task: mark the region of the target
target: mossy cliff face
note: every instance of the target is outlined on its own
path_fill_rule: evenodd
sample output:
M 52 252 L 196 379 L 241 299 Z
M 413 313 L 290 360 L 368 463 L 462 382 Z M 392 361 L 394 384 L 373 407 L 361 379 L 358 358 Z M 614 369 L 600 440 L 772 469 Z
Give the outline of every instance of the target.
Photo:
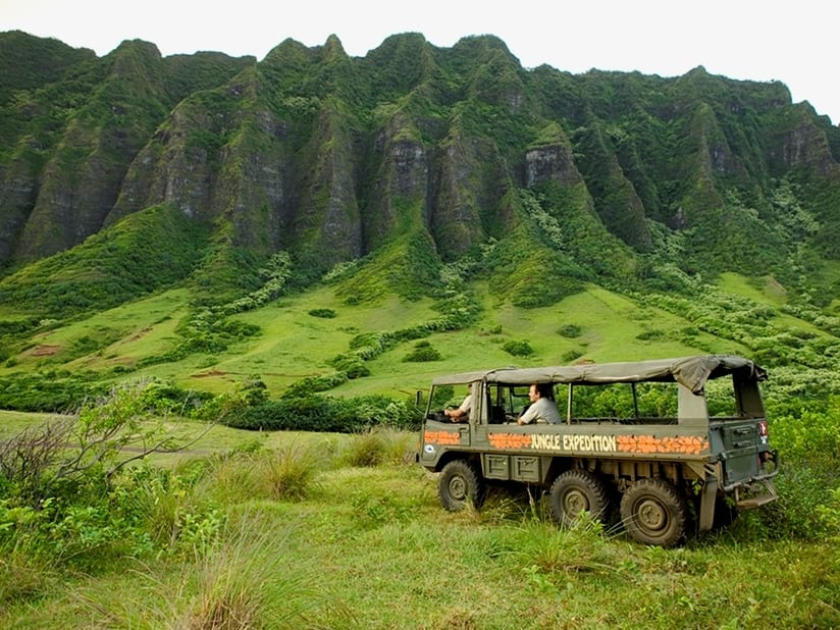
M 0 263 L 27 263 L 73 247 L 128 216 L 164 203 L 212 232 L 212 242 L 263 260 L 279 250 L 288 250 L 312 279 L 341 262 L 357 260 L 404 241 L 426 251 L 424 260 L 453 261 L 491 242 L 529 237 L 559 271 L 594 272 L 599 254 L 612 262 L 663 252 L 663 245 L 679 236 L 690 267 L 706 265 L 718 271 L 754 258 L 755 234 L 772 233 L 777 257 L 810 246 L 828 258 L 840 258 L 837 240 L 818 235 L 840 233 L 840 131 L 806 105 L 792 105 L 785 86 L 728 80 L 698 68 L 678 79 L 594 71 L 577 77 L 548 67 L 525 70 L 497 37 L 467 37 L 448 49 L 434 47 L 416 33 L 392 36 L 364 58 L 349 58 L 336 37 L 313 49 L 287 39 L 261 61 L 212 53 L 162 58 L 153 44 L 131 40 L 103 58 L 65 47 L 67 62 L 42 73 L 34 62 L 25 76 L 0 66 L 0 99 L 4 122 L 0 131 Z M 822 229 L 781 233 L 774 225 L 780 215 L 774 204 L 781 183 L 796 195 L 796 206 Z M 55 57 L 56 42 L 5 32 L 0 42 L 19 57 Z

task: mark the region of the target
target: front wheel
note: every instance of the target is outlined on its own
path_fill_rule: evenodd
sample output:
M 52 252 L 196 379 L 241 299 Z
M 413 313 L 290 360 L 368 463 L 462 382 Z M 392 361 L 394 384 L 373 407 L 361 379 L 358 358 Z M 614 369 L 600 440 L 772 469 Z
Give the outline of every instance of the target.
M 675 545 L 685 534 L 687 515 L 686 503 L 671 483 L 659 478 L 645 478 L 637 481 L 624 493 L 620 506 L 621 519 L 631 537 L 639 543 L 669 547 Z
M 583 470 L 569 470 L 557 477 L 550 489 L 551 512 L 557 522 L 565 526 L 570 526 L 579 515 L 584 512 L 589 512 L 594 519 L 601 522 L 609 504 L 609 491 L 602 479 L 593 473 Z
M 484 497 L 484 487 L 483 480 L 475 466 L 464 460 L 454 460 L 444 465 L 439 481 L 439 495 L 442 506 L 449 511 L 461 511 L 470 503 L 475 507 L 479 507 Z

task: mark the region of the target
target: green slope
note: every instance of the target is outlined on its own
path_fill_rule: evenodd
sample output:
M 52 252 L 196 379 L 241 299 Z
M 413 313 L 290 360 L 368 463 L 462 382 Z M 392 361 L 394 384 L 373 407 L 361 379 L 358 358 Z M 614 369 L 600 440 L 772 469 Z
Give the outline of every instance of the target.
M 72 249 L 31 264 L 0 281 L 0 309 L 37 314 L 41 317 L 66 318 L 76 313 L 94 310 L 100 311 L 180 281 L 188 276 L 200 259 L 206 244 L 206 233 L 202 226 L 189 219 L 181 212 L 169 206 L 157 206 L 135 214 L 87 239 L 84 243 Z
M 800 370 L 819 369 L 819 351 L 829 355 L 840 346 L 837 335 L 786 306 L 776 284 L 757 285 L 744 277 L 728 273 L 716 287 L 707 286 L 699 299 L 621 294 L 591 285 L 551 306 L 523 309 L 498 299 L 486 282 L 475 282 L 466 288 L 481 312 L 466 328 L 413 337 L 397 335 L 388 346 L 364 363 L 371 374 L 345 382 L 328 393 L 340 396 L 381 394 L 402 400 L 427 387 L 431 375 L 507 365 L 528 366 L 586 361 L 604 362 L 680 356 L 705 352 L 741 354 L 766 359 L 771 366 L 797 365 Z M 349 303 L 339 283 L 283 297 L 260 308 L 228 316 L 227 320 L 258 326 L 260 334 L 235 340 L 216 352 L 192 352 L 180 357 L 171 354 L 183 341 L 183 324 L 190 319 L 193 294 L 187 289 L 168 290 L 50 330 L 42 330 L 7 347 L 7 360 L 0 369 L 0 379 L 55 371 L 102 383 L 154 378 L 188 389 L 215 393 L 229 392 L 255 374 L 266 383 L 272 399 L 301 379 L 335 373 L 333 358 L 353 352 L 358 340 L 418 329 L 440 318 L 439 303 L 429 298 L 407 300 L 389 292 L 372 301 Z M 441 360 L 425 362 L 405 361 L 419 340 L 432 346 Z M 509 343 L 528 344 L 533 354 L 513 357 L 505 348 Z

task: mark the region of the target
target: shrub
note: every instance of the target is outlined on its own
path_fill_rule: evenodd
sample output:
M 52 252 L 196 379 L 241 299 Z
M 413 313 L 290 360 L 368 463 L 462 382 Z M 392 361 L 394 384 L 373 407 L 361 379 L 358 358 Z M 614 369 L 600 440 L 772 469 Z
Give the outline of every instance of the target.
M 636 339 L 643 341 L 658 340 L 662 339 L 666 336 L 664 332 L 660 330 L 646 330 L 636 335 Z
M 421 341 L 416 343 L 413 350 L 403 358 L 403 362 L 425 362 L 438 361 L 442 359 L 442 355 L 427 341 Z
M 576 338 L 580 336 L 583 331 L 581 327 L 577 325 L 573 324 L 567 324 L 558 329 L 557 334 L 564 337 L 569 338 Z
M 802 410 L 799 414 L 782 416 L 772 419 L 770 427 L 770 441 L 779 448 L 782 468 L 775 482 L 781 498 L 761 511 L 762 520 L 766 522 L 768 531 L 780 536 L 790 536 L 813 540 L 840 536 L 840 502 L 840 475 L 837 471 L 836 462 L 840 454 L 840 423 L 835 398 L 825 411 Z
M 144 410 L 157 415 L 165 415 L 171 413 L 186 415 L 211 399 L 211 395 L 204 392 L 197 392 L 185 390 L 170 382 L 166 382 L 155 379 L 145 381 L 140 396 L 140 404 Z
M 323 392 L 338 386 L 346 382 L 349 378 L 347 374 L 343 372 L 334 372 L 334 373 L 304 378 L 292 384 L 283 394 L 283 398 L 295 398 L 305 396 L 310 393 Z
M 73 373 L 53 370 L 46 370 L 42 372 L 14 374 L 0 380 L 0 408 L 23 411 L 46 412 L 61 412 L 79 407 L 86 400 L 105 395 L 108 390 L 107 385 L 91 382 L 96 378 L 94 374 L 80 370 Z
M 527 341 L 509 341 L 503 345 L 503 350 L 512 355 L 513 356 L 526 357 L 534 354 L 534 350 Z
M 573 362 L 577 359 L 583 356 L 583 351 L 575 349 L 564 352 L 561 358 L 563 364 L 569 364 Z
M 455 388 L 450 385 L 442 385 L 434 388 L 431 406 L 434 409 L 441 409 L 451 401 L 453 400 L 455 393 Z
M 319 308 L 317 309 L 312 309 L 307 313 L 311 316 L 321 318 L 336 318 L 336 313 L 333 309 L 325 308 Z
M 183 516 L 189 509 L 188 504 L 187 489 L 190 484 L 187 478 L 168 470 L 145 465 L 127 470 L 125 474 L 115 480 L 114 495 L 124 513 L 133 513 L 138 515 L 139 520 L 153 543 L 162 547 L 172 545 L 177 541 Z
M 253 430 L 289 430 L 354 433 L 373 426 L 382 425 L 403 429 L 419 427 L 421 411 L 410 405 L 377 395 L 346 399 L 320 396 L 310 393 L 302 396 L 289 396 L 244 410 L 242 414 L 227 418 L 224 423 L 231 427 Z
M 57 418 L 21 433 L 0 446 L 0 556 L 16 548 L 35 555 L 44 554 L 57 569 L 70 566 L 87 571 L 107 567 L 107 560 L 145 554 L 158 545 L 168 546 L 185 537 L 206 533 L 213 520 L 206 511 L 198 512 L 182 509 L 176 494 L 182 490 L 176 481 L 167 474 L 150 474 L 147 468 L 127 466 L 161 449 L 177 450 L 160 423 L 143 418 L 142 388 L 114 390 L 109 397 L 87 404 L 76 414 Z M 160 512 L 150 511 L 151 506 L 160 507 Z
M 350 380 L 364 377 L 370 375 L 370 370 L 360 356 L 354 353 L 337 355 L 328 363 L 338 371 L 344 373 Z
M 249 406 L 253 406 L 264 403 L 268 400 L 268 392 L 267 387 L 259 375 L 249 375 L 245 381 L 237 386 L 236 393 L 242 397 L 245 404 Z

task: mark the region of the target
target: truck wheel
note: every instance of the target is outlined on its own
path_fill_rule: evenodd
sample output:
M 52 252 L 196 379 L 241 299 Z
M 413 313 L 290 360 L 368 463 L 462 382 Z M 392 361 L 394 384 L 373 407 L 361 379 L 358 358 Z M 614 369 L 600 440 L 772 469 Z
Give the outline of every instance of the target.
M 479 507 L 484 497 L 484 487 L 483 480 L 473 465 L 463 460 L 454 460 L 444 465 L 439 482 L 439 495 L 442 506 L 449 511 L 459 511 L 465 508 L 470 503 L 475 507 Z
M 609 491 L 602 479 L 593 473 L 582 470 L 570 470 L 557 477 L 550 489 L 550 502 L 552 515 L 558 523 L 564 526 L 570 526 L 580 513 L 587 511 L 597 520 L 601 521 L 609 504 Z
M 687 519 L 687 509 L 685 501 L 681 498 L 672 484 L 662 479 L 654 478 L 645 478 L 637 481 L 623 495 L 620 506 L 621 519 L 631 537 L 639 543 L 669 547 L 674 545 L 684 536 Z

